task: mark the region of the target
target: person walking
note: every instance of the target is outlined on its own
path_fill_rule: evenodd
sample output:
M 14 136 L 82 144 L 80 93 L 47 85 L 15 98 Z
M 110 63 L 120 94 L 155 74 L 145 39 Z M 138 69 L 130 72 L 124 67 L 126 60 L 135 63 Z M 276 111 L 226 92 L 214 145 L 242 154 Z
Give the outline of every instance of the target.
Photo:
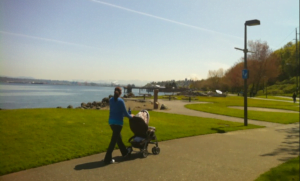
M 104 159 L 104 163 L 107 164 L 114 163 L 115 161 L 112 157 L 112 153 L 116 144 L 117 144 L 120 150 L 123 157 L 126 157 L 129 153 L 124 144 L 122 140 L 121 133 L 121 132 L 123 125 L 123 117 L 125 116 L 129 118 L 130 120 L 133 116 L 133 114 L 129 114 L 126 109 L 125 102 L 119 97 L 122 93 L 122 89 L 120 87 L 116 87 L 114 91 L 114 95 L 109 101 L 110 106 L 109 119 L 109 124 L 112 130 L 112 135 L 110 143 Z
M 294 92 L 292 97 L 293 97 L 294 104 L 296 101 L 296 96 L 297 98 L 296 92 Z

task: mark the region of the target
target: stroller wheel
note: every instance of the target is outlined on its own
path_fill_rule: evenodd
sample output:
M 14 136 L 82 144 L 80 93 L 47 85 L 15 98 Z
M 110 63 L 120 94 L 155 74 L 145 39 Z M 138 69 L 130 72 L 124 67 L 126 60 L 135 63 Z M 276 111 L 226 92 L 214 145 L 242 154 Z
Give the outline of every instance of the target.
M 144 150 L 140 153 L 142 153 L 142 157 L 145 158 L 147 157 L 149 153 L 148 152 L 147 150 Z
M 152 149 L 152 153 L 155 155 L 157 154 L 155 145 Z
M 160 148 L 158 147 L 153 147 L 152 149 L 152 153 L 154 149 L 155 151 L 154 155 L 155 153 L 156 155 L 160 153 Z
M 132 147 L 127 147 L 128 154 L 129 152 L 130 154 L 133 150 Z
M 127 151 L 128 151 L 127 155 L 124 157 L 130 157 L 133 150 L 132 147 L 127 147 Z

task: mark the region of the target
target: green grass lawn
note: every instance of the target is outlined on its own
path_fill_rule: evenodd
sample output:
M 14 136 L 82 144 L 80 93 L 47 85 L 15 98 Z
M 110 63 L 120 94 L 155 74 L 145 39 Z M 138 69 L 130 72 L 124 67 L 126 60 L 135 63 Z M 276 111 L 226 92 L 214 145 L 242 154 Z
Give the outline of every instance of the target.
M 285 97 L 271 96 L 268 95 L 267 98 L 265 97 L 267 96 L 263 95 L 261 96 L 254 96 L 258 98 L 259 98 L 268 99 L 282 100 L 289 101 L 293 101 L 292 97 Z
M 244 106 L 244 101 L 243 97 L 237 97 L 231 96 L 233 97 L 200 97 L 199 100 L 205 102 L 212 102 L 209 104 L 189 104 L 184 107 L 195 110 L 201 111 L 218 114 L 230 116 L 244 118 L 244 110 L 240 110 L 231 108 L 228 108 L 228 106 Z M 299 121 L 299 113 L 295 113 L 269 112 L 258 111 L 248 110 L 248 118 L 250 119 L 271 122 L 280 123 L 285 124 L 294 123 Z M 274 101 L 270 101 L 255 99 L 248 98 L 248 107 L 270 108 L 275 109 L 282 109 L 286 110 L 299 111 L 299 107 L 293 103 Z
M 261 175 L 254 181 L 299 181 L 299 155 L 298 157 L 290 160 L 280 165 Z
M 109 143 L 112 132 L 108 124 L 108 117 L 109 111 L 103 110 L 55 109 L 20 109 L 16 110 L 0 110 L 0 175 L 18 171 L 62 161 L 106 151 Z M 150 111 L 150 126 L 154 126 L 157 130 L 156 134 L 159 141 L 199 135 L 225 132 L 245 129 L 260 128 L 260 126 L 250 125 L 246 127 L 241 123 L 231 122 L 214 119 L 194 117 L 156 112 Z M 130 145 L 127 141 L 133 134 L 130 130 L 127 117 L 125 118 L 122 133 L 124 143 L 129 146 Z

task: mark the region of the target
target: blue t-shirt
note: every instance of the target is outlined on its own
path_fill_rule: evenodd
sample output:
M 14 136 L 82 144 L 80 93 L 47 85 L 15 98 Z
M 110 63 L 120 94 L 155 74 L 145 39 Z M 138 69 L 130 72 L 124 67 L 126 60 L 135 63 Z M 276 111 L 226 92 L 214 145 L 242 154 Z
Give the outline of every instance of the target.
M 114 97 L 112 97 L 109 102 L 110 106 L 109 123 L 111 125 L 118 125 L 123 126 L 123 117 L 125 116 L 129 118 L 132 118 L 132 116 L 127 112 L 126 107 L 124 101 L 120 98 L 118 98 L 115 102 Z

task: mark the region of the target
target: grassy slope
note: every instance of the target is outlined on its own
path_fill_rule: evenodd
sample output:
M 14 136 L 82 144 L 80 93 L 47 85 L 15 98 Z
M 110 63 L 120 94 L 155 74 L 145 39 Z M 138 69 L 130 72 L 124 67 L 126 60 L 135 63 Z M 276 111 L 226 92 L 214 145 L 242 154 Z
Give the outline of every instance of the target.
M 83 156 L 89 155 L 106 151 L 111 135 L 111 131 L 108 125 L 108 111 L 103 110 L 99 111 L 95 110 L 65 109 L 21 109 L 19 110 L 1 110 L 0 113 L 0 168 L 0 175 L 48 164 Z M 259 126 L 250 125 L 245 128 L 242 123 L 229 122 L 220 120 L 187 116 L 154 112 L 150 112 L 151 117 L 150 126 L 154 126 L 158 129 L 156 134 L 159 141 L 191 136 L 244 129 L 258 128 Z M 127 140 L 133 135 L 129 127 L 127 118 L 125 118 L 124 127 L 122 131 L 123 141 L 128 145 Z
M 269 171 L 259 176 L 255 181 L 298 181 L 299 179 L 299 156 L 296 158 L 292 159 L 287 162 L 282 164 L 277 167 L 273 168 Z
M 212 102 L 212 104 L 191 104 L 184 106 L 190 109 L 213 113 L 218 114 L 230 116 L 244 118 L 244 110 L 240 110 L 231 108 L 228 108 L 228 106 L 244 106 L 243 97 L 202 97 L 198 100 L 206 102 Z M 248 110 L 248 118 L 251 119 L 264 121 L 280 123 L 287 124 L 297 122 L 299 121 L 299 113 L 284 113 L 270 112 L 256 111 Z M 299 111 L 299 107 L 297 107 L 294 103 L 269 101 L 256 99 L 248 99 L 248 107 L 257 107 L 264 108 L 281 109 Z

